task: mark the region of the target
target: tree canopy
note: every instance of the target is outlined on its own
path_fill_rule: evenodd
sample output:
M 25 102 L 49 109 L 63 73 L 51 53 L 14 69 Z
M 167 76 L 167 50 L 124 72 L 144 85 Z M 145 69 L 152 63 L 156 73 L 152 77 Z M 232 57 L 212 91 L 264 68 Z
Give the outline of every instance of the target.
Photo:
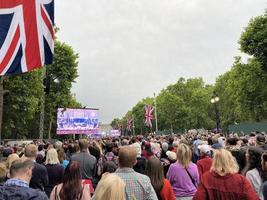
M 225 129 L 231 124 L 243 122 L 257 122 L 267 120 L 267 30 L 267 9 L 263 15 L 251 19 L 241 36 L 239 42 L 241 51 L 251 56 L 246 63 L 241 62 L 241 57 L 236 57 L 231 69 L 222 75 L 218 77 L 214 85 L 205 85 L 204 81 L 200 78 L 195 78 L 189 79 L 179 78 L 176 83 L 168 86 L 160 92 L 156 99 L 158 107 L 158 124 L 160 130 L 183 130 L 191 128 L 204 128 L 211 129 L 215 127 L 215 115 L 213 106 L 210 102 L 213 93 L 215 92 L 220 98 L 218 105 L 222 127 Z M 136 124 L 136 130 L 139 131 L 145 127 L 144 120 L 144 113 L 143 106 L 147 103 L 142 100 L 135 105 L 122 119 L 122 120 L 131 115 L 135 116 Z M 146 98 L 151 100 L 153 105 L 153 98 Z

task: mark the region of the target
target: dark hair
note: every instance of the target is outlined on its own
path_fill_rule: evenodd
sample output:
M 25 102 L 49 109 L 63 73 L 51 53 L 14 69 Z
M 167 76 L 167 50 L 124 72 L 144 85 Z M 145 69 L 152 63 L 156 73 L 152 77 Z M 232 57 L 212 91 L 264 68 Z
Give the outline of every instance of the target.
M 228 138 L 226 141 L 227 144 L 232 145 L 237 145 L 238 139 L 236 138 Z
M 106 152 L 112 152 L 114 145 L 111 143 L 110 143 L 106 145 Z
M 40 154 L 38 154 L 36 158 L 36 162 L 40 164 L 43 164 L 44 162 L 44 157 Z
M 157 195 L 159 200 L 161 200 L 160 193 L 163 187 L 164 176 L 163 167 L 160 161 L 157 157 L 153 156 L 148 160 L 146 168 L 145 173 L 148 177 L 150 177 L 151 182 L 154 189 Z
M 82 185 L 81 174 L 79 165 L 77 161 L 71 161 L 67 166 L 65 170 L 63 178 L 63 182 L 62 187 L 59 193 L 60 199 L 69 200 L 81 199 L 81 197 L 83 193 L 83 189 Z
M 117 168 L 116 164 L 112 161 L 106 161 L 103 165 L 103 172 L 101 173 L 106 173 L 107 172 L 111 173 L 115 172 Z
M 38 147 L 38 151 L 42 151 L 44 148 L 44 146 L 43 145 L 39 145 Z
M 58 156 L 58 160 L 59 158 L 60 163 L 64 163 L 63 162 L 66 158 L 65 152 L 63 148 L 62 147 L 57 150 Z
M 264 172 L 263 172 L 261 164 L 261 156 L 263 152 L 260 148 L 254 147 L 250 147 L 249 149 L 248 147 L 249 161 L 248 166 L 248 170 L 251 170 L 255 168 L 257 169 L 260 175 L 263 182 L 267 181 L 265 179 L 265 177 Z

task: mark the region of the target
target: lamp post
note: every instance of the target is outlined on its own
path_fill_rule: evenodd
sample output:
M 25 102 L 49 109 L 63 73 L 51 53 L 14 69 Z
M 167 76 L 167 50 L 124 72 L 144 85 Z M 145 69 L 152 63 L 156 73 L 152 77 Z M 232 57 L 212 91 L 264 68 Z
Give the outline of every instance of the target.
M 50 92 L 50 90 L 51 82 L 55 82 L 57 85 L 60 81 L 59 80 L 60 76 L 56 77 L 52 77 L 52 76 L 48 74 L 46 67 L 44 67 L 43 75 L 43 87 L 44 87 L 41 99 L 40 100 L 40 114 L 39 131 L 39 139 L 43 140 L 44 138 L 44 130 L 45 112 L 45 104 L 46 94 L 47 96 Z M 48 138 L 49 139 L 51 139 L 51 134 L 50 129 L 49 127 Z M 48 125 L 51 126 L 51 124 Z
M 212 104 L 214 104 L 215 115 L 216 119 L 216 131 L 218 134 L 220 127 L 220 118 L 219 114 L 218 105 L 217 105 L 220 99 L 215 92 L 214 92 L 210 101 L 211 101 Z

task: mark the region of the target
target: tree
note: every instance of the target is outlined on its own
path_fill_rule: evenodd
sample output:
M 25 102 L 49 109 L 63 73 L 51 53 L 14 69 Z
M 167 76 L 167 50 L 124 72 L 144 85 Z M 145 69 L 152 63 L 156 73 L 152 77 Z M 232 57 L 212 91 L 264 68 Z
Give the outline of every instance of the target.
M 4 97 L 4 103 L 3 126 L 3 136 L 6 138 L 22 138 L 26 137 L 30 138 L 38 136 L 38 132 L 29 132 L 28 129 L 34 129 L 38 124 L 38 120 L 33 120 L 39 111 L 39 98 L 43 92 L 42 79 L 42 75 L 40 70 L 36 70 L 31 72 L 19 75 L 9 76 L 4 82 L 4 87 L 8 92 Z
M 237 57 L 235 62 L 232 67 L 232 69 L 217 79 L 215 87 L 221 99 L 220 101 L 221 109 L 222 122 L 225 127 L 236 122 L 254 122 L 261 121 L 267 118 L 267 101 L 266 103 L 267 95 L 267 90 L 266 86 L 267 82 L 267 74 L 262 70 L 261 64 L 258 60 L 254 58 L 249 60 L 247 64 L 241 63 L 241 59 Z
M 252 55 L 256 58 L 262 63 L 262 67 L 266 70 L 267 70 L 267 23 L 267 10 L 266 10 L 264 15 L 259 16 L 252 19 L 250 21 L 244 32 L 242 34 L 239 42 L 241 47 L 241 50 L 246 53 L 250 55 Z
M 71 46 L 56 40 L 55 45 L 55 50 L 53 64 L 46 67 L 46 73 L 47 79 L 50 84 L 50 89 L 49 94 L 46 94 L 45 103 L 45 117 L 46 121 L 45 126 L 46 133 L 47 133 L 49 137 L 53 127 L 53 133 L 55 133 L 56 115 L 57 108 L 61 107 L 65 108 L 68 107 L 73 108 L 77 108 L 82 107 L 75 99 L 71 92 L 72 85 L 75 81 L 78 76 L 77 67 L 78 69 L 78 54 L 75 53 Z

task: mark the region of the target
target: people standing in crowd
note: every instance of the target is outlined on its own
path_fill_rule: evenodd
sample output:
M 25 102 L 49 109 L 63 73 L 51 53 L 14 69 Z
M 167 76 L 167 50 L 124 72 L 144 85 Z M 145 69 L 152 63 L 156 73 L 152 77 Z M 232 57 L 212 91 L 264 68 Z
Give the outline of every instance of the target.
M 5 182 L 7 178 L 7 173 L 8 171 L 5 163 L 3 162 L 1 162 L 0 165 L 0 186 L 2 186 Z
M 261 163 L 262 169 L 265 175 L 266 175 L 267 171 L 267 153 L 263 153 L 261 157 Z M 263 194 L 264 200 L 267 200 L 267 181 L 264 182 L 262 188 L 263 186 Z
M 226 139 L 226 149 L 230 151 L 231 153 L 235 158 L 239 167 L 239 172 L 242 172 L 246 164 L 246 160 L 245 156 L 246 150 L 248 148 L 242 147 L 242 149 L 238 142 L 238 138 L 233 137 Z
M 212 164 L 211 151 L 210 146 L 206 144 L 202 144 L 204 145 L 199 145 L 198 147 L 200 154 L 200 160 L 197 161 L 197 165 L 199 174 L 200 181 L 201 179 L 201 177 L 205 172 L 210 170 Z
M 164 176 L 167 177 L 167 173 L 171 164 L 175 163 L 177 161 L 177 157 L 176 152 L 171 151 L 167 151 L 166 154 L 167 158 L 161 158 L 162 164 L 163 164 L 164 172 Z
M 82 183 L 82 180 L 80 168 L 79 164 L 75 161 L 71 161 L 66 168 L 64 174 L 62 183 L 59 184 L 54 187 L 52 191 L 50 196 L 50 200 L 89 200 L 90 198 L 90 191 L 89 187 L 88 187 Z
M 7 170 L 9 170 L 11 166 L 12 162 L 19 159 L 19 156 L 15 153 L 10 154 L 7 158 L 6 163 Z
M 58 154 L 58 158 L 60 163 L 63 165 L 64 169 L 66 168 L 69 163 L 70 162 L 66 159 L 66 155 L 64 150 L 62 147 L 57 150 Z
M 96 158 L 90 154 L 88 149 L 89 145 L 89 143 L 87 139 L 81 139 L 79 140 L 79 144 L 80 152 L 78 153 L 73 155 L 71 158 L 72 161 L 77 161 L 79 164 L 81 172 L 82 178 L 82 179 L 86 180 L 86 182 L 92 186 L 93 179 L 96 174 Z M 92 190 L 91 192 L 93 192 Z
M 157 157 L 153 156 L 147 161 L 147 165 L 145 173 L 150 179 L 151 181 L 151 183 L 156 193 L 159 200 L 174 200 L 176 199 L 171 185 L 168 179 L 165 179 L 164 176 L 162 163 L 160 161 Z
M 125 200 L 125 184 L 123 180 L 118 176 L 114 174 L 108 174 L 104 176 L 103 176 L 98 184 L 93 197 L 92 196 L 92 200 Z
M 133 168 L 136 172 L 143 174 L 145 173 L 146 165 L 146 160 L 142 155 L 142 151 L 141 146 L 137 139 L 134 137 L 131 141 L 132 144 L 130 146 L 134 148 L 137 152 L 137 161 Z
M 51 192 L 55 185 L 56 185 L 62 182 L 64 172 L 64 168 L 60 163 L 58 157 L 58 155 L 56 149 L 52 148 L 48 150 L 46 156 L 45 166 L 47 170 L 48 176 L 48 183 L 45 187 L 45 191 L 48 197 L 49 197 Z
M 174 163 L 170 165 L 167 175 L 168 180 L 169 179 L 174 191 L 176 198 L 176 200 L 191 200 L 196 191 L 199 183 L 199 175 L 198 170 L 196 164 L 195 164 L 191 162 L 192 156 L 192 152 L 190 148 L 185 144 L 180 144 L 177 149 L 177 162 Z
M 35 189 L 39 189 L 42 191 L 44 191 L 45 186 L 49 185 L 48 184 L 48 175 L 46 167 L 36 162 L 37 152 L 37 146 L 33 144 L 28 144 L 25 148 L 24 156 L 34 162 L 34 166 L 32 172 L 32 177 L 30 183 L 30 187 Z
M 11 164 L 10 171 L 10 179 L 9 179 L 5 182 L 3 186 L 0 187 L 0 199 L 7 200 L 48 200 L 46 194 L 38 189 L 33 189 L 29 187 L 29 183 L 31 179 L 32 174 L 32 170 L 34 166 L 34 165 L 33 161 L 26 159 L 18 159 L 20 160 L 16 160 Z
M 212 164 L 211 171 L 206 172 L 201 178 L 201 182 L 193 199 L 194 200 L 202 200 L 206 199 L 221 200 L 219 199 L 228 200 L 238 199 L 249 200 L 258 200 L 256 193 L 246 178 L 238 173 L 238 165 L 236 161 L 232 155 L 228 150 L 222 149 L 217 149 L 215 153 Z
M 261 198 L 259 199 L 263 199 L 263 185 L 261 184 L 267 180 L 266 177 L 266 173 L 262 170 L 261 161 L 261 156 L 263 152 L 262 149 L 261 149 L 257 147 L 250 147 L 247 149 L 246 156 L 246 161 L 247 161 L 245 169 L 243 173 L 251 184 L 254 189 L 259 197 Z
M 119 177 L 123 179 L 126 185 L 125 195 L 127 200 L 133 200 L 131 199 L 140 200 L 157 200 L 157 196 L 154 190 L 150 180 L 146 175 L 143 175 L 134 171 L 133 168 L 136 162 L 137 153 L 135 149 L 133 147 L 125 146 L 119 150 L 119 167 L 116 171 L 115 174 L 119 176 Z

